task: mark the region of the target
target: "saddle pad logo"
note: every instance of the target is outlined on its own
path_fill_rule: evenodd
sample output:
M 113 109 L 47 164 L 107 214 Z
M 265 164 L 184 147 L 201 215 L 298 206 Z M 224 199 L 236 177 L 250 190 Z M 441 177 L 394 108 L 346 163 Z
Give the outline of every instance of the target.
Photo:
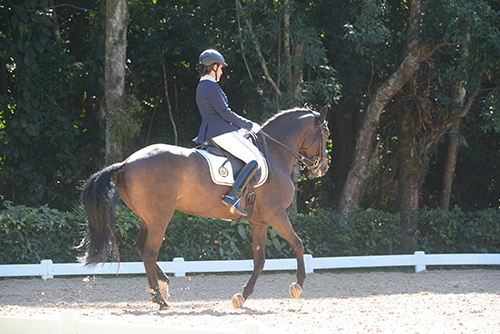
M 214 155 L 204 150 L 195 150 L 205 158 L 208 164 L 209 173 L 211 177 L 213 182 L 218 185 L 232 186 L 234 183 L 234 179 L 232 165 L 231 163 L 228 163 L 228 158 Z M 261 178 L 255 186 L 256 188 L 264 184 L 268 176 L 268 172 L 267 165 L 264 166 L 265 169 L 263 173 L 261 173 Z
M 218 171 L 219 171 L 219 175 L 223 177 L 224 178 L 226 178 L 229 174 L 228 170 L 223 166 L 221 166 Z

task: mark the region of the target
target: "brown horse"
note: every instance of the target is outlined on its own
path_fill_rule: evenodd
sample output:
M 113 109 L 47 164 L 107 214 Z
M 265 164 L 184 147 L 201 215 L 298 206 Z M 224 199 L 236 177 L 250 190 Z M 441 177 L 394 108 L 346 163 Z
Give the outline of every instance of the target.
M 140 217 L 140 229 L 134 248 L 143 259 L 153 302 L 160 304 L 160 310 L 169 308 L 167 303 L 169 279 L 157 264 L 157 259 L 167 226 L 175 210 L 198 216 L 231 220 L 242 218 L 236 214 L 231 214 L 221 200 L 221 196 L 229 192 L 229 187 L 214 184 L 209 175 L 207 162 L 196 150 L 161 144 L 156 144 L 141 149 L 122 162 L 114 164 L 92 175 L 83 187 L 81 199 L 89 220 L 88 231 L 81 245 L 87 244 L 88 250 L 81 260 L 86 265 L 104 262 L 111 253 L 119 260 L 119 254 L 114 235 L 115 223 L 115 203 L 113 199 L 116 188 L 123 201 Z M 327 111 L 325 106 L 320 113 L 307 109 L 294 109 L 280 112 L 264 124 L 261 131 L 268 139 L 268 156 L 273 172 L 264 185 L 254 189 L 256 196 L 253 215 L 249 220 L 252 230 L 254 261 L 253 272 L 242 293 L 237 293 L 232 300 L 234 308 L 241 307 L 247 298 L 252 294 L 256 281 L 264 266 L 267 228 L 270 224 L 294 249 L 298 263 L 296 283 L 292 283 L 289 289 L 292 298 L 299 299 L 306 276 L 303 257 L 304 249 L 288 218 L 286 209 L 293 200 L 294 188 L 290 175 L 296 159 L 300 159 L 307 169 L 310 177 L 321 177 L 328 169 L 326 145 L 329 132 L 325 119 Z M 116 183 L 111 182 L 116 174 Z

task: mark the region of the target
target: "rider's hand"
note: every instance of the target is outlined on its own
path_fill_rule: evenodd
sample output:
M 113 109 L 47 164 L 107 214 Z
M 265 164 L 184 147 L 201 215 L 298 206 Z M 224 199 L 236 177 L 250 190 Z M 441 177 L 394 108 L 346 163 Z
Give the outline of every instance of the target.
M 255 133 L 257 133 L 261 130 L 261 126 L 258 124 L 254 122 L 252 125 L 251 131 Z

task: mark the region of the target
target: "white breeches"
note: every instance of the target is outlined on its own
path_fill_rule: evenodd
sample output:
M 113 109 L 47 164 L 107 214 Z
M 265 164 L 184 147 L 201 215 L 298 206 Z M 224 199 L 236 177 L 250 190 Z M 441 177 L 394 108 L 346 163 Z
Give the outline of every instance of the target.
M 220 135 L 211 139 L 216 143 L 216 144 L 247 164 L 253 160 L 257 162 L 259 167 L 263 172 L 265 169 L 265 161 L 262 155 L 256 146 L 251 143 L 250 140 L 246 139 L 239 130 Z

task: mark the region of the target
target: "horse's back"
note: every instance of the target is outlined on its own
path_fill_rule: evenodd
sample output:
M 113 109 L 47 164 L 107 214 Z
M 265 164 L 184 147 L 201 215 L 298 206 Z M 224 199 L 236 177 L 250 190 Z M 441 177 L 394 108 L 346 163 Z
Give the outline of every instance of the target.
M 142 164 L 150 164 L 167 159 L 171 159 L 177 157 L 186 157 L 190 155 L 194 150 L 182 147 L 165 144 L 154 144 L 143 148 L 137 151 L 131 155 L 125 160 L 127 165 Z
M 143 148 L 135 152 L 125 160 L 125 166 L 117 175 L 117 180 L 116 185 L 121 197 L 132 210 L 138 214 L 139 208 L 150 209 L 154 206 L 156 208 L 163 207 L 166 201 L 174 202 L 186 176 L 186 171 L 193 160 L 191 157 L 195 151 L 191 149 L 175 146 L 163 144 L 155 144 Z

